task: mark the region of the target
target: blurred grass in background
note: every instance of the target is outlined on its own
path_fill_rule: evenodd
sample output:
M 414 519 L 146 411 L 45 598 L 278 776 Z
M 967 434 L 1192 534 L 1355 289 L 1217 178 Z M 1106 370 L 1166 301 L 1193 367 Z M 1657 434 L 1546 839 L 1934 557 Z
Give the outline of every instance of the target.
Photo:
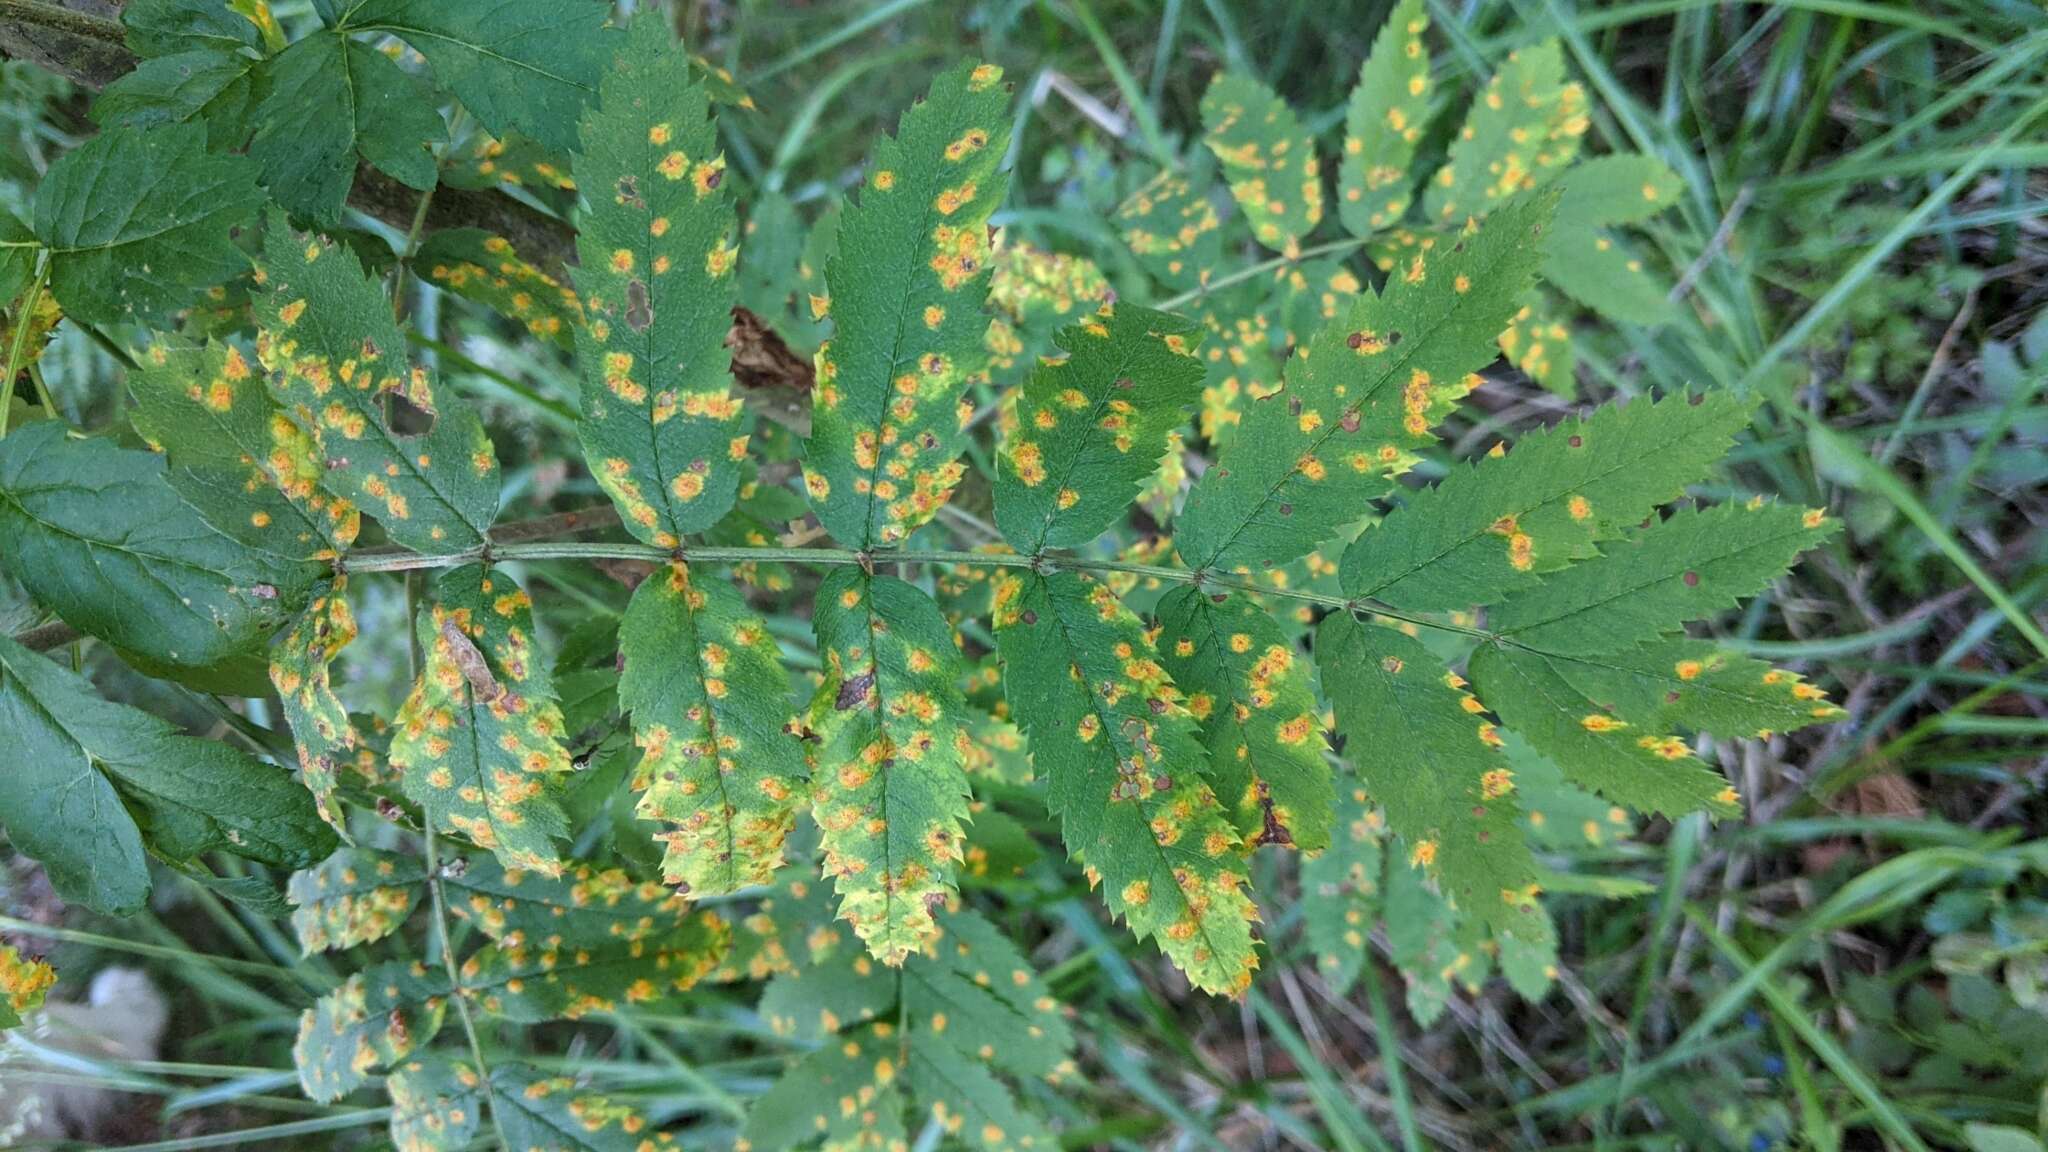
M 1582 401 L 1704 385 L 1760 391 L 1769 399 L 1735 466 L 1740 488 L 1831 508 L 1850 528 L 1725 637 L 1830 686 L 1850 715 L 1840 726 L 1713 750 L 1752 808 L 1747 823 L 1652 825 L 1633 840 L 1583 854 L 1649 894 L 1623 901 L 1559 900 L 1565 962 L 1556 992 L 1532 1007 L 1497 987 L 1418 1029 L 1379 980 L 1351 999 L 1330 995 L 1301 948 L 1286 876 L 1262 877 L 1275 953 L 1243 1004 L 1188 996 L 1120 931 L 1104 931 L 1071 890 L 1037 892 L 1038 963 L 1079 1017 L 1085 1077 L 1059 1094 L 1037 1091 L 1071 1148 L 1922 1148 L 2029 1152 L 2048 1134 L 2048 646 L 2039 624 L 2048 571 L 2048 9 L 2023 0 L 1729 4 L 1687 0 L 1431 0 L 1440 100 L 1421 163 L 1429 168 L 1474 86 L 1508 50 L 1557 35 L 1594 108 L 1588 151 L 1648 151 L 1684 179 L 1682 203 L 1644 230 L 1681 303 L 1676 321 L 1654 329 L 1583 327 L 1576 335 Z M 721 120 L 733 170 L 794 206 L 790 237 L 855 181 L 866 150 L 944 63 L 971 53 L 1003 64 L 1019 89 L 1013 193 L 997 223 L 1043 247 L 1089 256 L 1133 296 L 1144 283 L 1105 220 L 1121 199 L 1198 131 L 1200 93 L 1225 66 L 1260 75 L 1325 143 L 1341 135 L 1345 98 L 1390 2 L 1235 0 L 780 3 L 679 3 L 675 18 L 690 45 L 737 76 L 759 107 Z M 288 1050 L 301 1008 L 337 978 L 326 959 L 302 960 L 280 926 L 191 885 L 127 928 L 65 915 L 17 860 L 0 933 L 42 940 L 78 971 L 117 959 L 150 967 L 178 1001 L 168 1063 L 80 1062 L 35 1076 L 112 1077 L 150 1101 L 134 1137 L 149 1149 L 376 1147 L 385 1110 L 310 1105 L 299 1096 Z M 619 1016 L 612 1041 L 562 1061 L 664 1118 L 693 1115 L 685 1146 L 726 1147 L 733 1118 L 772 1081 L 783 1051 L 743 998 L 711 990 L 690 1017 Z M 443 364 L 528 446 L 504 452 L 516 490 L 554 494 L 574 381 L 558 361 L 466 310 L 443 327 L 466 359 Z M 8 63 L 0 96 L 0 196 L 15 197 L 88 124 L 84 98 L 33 67 Z M 104 422 L 118 394 L 107 354 L 67 325 L 41 367 L 59 409 L 79 423 Z M 1490 379 L 1447 438 L 1457 452 L 1555 414 L 1565 403 L 1517 376 Z M 356 692 L 394 703 L 404 678 L 399 601 L 364 604 L 365 642 L 350 663 Z M 163 714 L 221 724 L 207 702 L 131 677 L 122 682 Z M 598 574 L 548 571 L 552 592 L 599 604 Z

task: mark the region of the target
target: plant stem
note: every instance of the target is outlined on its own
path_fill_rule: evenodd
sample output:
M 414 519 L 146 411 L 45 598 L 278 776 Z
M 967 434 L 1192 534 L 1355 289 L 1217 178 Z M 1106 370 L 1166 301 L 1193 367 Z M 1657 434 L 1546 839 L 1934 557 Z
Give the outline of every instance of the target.
M 0 375 L 0 438 L 7 433 L 16 379 L 26 362 L 26 352 L 35 312 L 49 276 L 49 258 L 40 253 L 35 277 L 22 297 L 14 318 L 14 325 L 5 360 L 4 375 Z
M 451 995 L 464 1031 L 490 1117 L 491 1126 L 499 1148 L 510 1149 L 514 1147 L 507 1139 L 500 1117 L 491 1078 L 451 944 L 443 890 L 443 880 L 438 863 L 436 841 L 430 815 L 423 814 L 425 856 L 434 924 L 439 940 L 444 966 L 451 983 Z
M 1200 298 L 1274 270 L 1318 256 L 1350 252 L 1363 246 L 1366 241 L 1354 238 L 1327 242 L 1301 251 L 1298 255 L 1276 257 L 1237 271 L 1197 288 L 1170 298 L 1157 305 L 1161 311 L 1172 311 Z
M 125 48 L 125 31 L 119 22 L 35 0 L 0 0 L 0 19 L 8 20 L 61 32 Z
M 865 552 L 845 548 L 704 546 L 673 550 L 632 543 L 538 542 L 477 547 L 440 556 L 382 550 L 345 556 L 342 566 L 354 572 L 388 572 L 450 567 L 476 562 L 617 559 L 659 561 L 676 558 L 713 563 L 789 563 L 822 565 L 955 564 L 1034 569 L 1041 572 L 1117 572 L 1174 583 L 1190 584 L 1300 601 L 1335 610 L 1369 611 L 1400 621 L 1488 640 L 1500 639 L 1495 633 L 1422 617 L 1411 617 L 1369 602 L 1304 590 L 1265 586 L 1234 577 L 1175 567 L 1051 554 L 1032 555 L 951 550 L 877 550 Z

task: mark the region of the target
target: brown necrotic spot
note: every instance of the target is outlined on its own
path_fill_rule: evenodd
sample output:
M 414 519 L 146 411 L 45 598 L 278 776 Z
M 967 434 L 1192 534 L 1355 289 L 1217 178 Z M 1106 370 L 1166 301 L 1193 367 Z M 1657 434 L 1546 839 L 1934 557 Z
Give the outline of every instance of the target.
M 1683 574 L 1682 579 L 1684 583 L 1687 587 L 1696 587 L 1699 583 L 1700 578 L 1697 572 L 1688 570 Z
M 636 278 L 628 282 L 626 289 L 626 307 L 624 316 L 627 323 L 635 332 L 644 332 L 651 324 L 653 319 L 648 290 L 644 282 Z
M 875 671 L 870 670 L 850 678 L 842 683 L 835 698 L 835 709 L 842 712 L 856 707 L 865 706 L 872 695 L 875 682 Z

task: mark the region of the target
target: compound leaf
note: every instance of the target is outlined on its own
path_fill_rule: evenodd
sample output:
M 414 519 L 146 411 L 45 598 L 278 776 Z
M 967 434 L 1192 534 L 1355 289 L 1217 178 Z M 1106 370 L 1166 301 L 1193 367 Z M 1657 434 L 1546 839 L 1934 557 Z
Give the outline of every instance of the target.
M 1726 391 L 1607 406 L 1522 438 L 1515 447 L 1459 467 L 1433 487 L 1406 494 L 1405 505 L 1359 536 L 1343 555 L 1340 573 L 1345 593 L 1413 611 L 1457 610 L 1487 604 L 1539 585 L 1542 575 L 1598 554 L 1593 542 L 1623 526 L 1634 526 L 1660 506 L 1683 495 L 1685 484 L 1701 479 L 1746 424 L 1752 406 Z
M 355 40 L 346 32 L 322 30 L 306 35 L 263 65 L 267 93 L 256 109 L 248 154 L 263 168 L 263 182 L 280 205 L 327 228 L 337 225 L 354 180 L 358 157 L 414 189 L 433 187 L 438 167 L 432 148 L 447 136 L 430 87 L 369 43 Z
M 1192 350 L 1199 337 L 1194 322 L 1132 305 L 1109 305 L 1081 322 L 1060 330 L 1054 340 L 1066 357 L 1042 363 L 1024 384 L 1017 408 L 1018 427 L 1000 459 L 995 493 L 997 526 L 1015 549 L 1031 555 L 1050 547 L 1073 547 L 1088 543 L 1123 516 L 1143 483 L 1154 474 L 1168 433 L 1181 425 L 1200 388 L 1205 369 Z
M 1206 144 L 1221 164 L 1234 199 L 1245 214 L 1258 241 L 1271 250 L 1292 255 L 1299 251 L 1301 240 L 1314 230 L 1324 214 L 1324 193 L 1314 141 L 1287 104 L 1254 77 L 1236 73 L 1215 75 L 1200 101 Z
M 969 412 L 961 398 L 969 378 L 982 369 L 990 254 L 986 223 L 1008 189 L 1000 167 L 1008 144 L 1008 91 L 996 66 L 963 64 L 936 77 L 926 98 L 903 116 L 897 137 L 879 142 L 858 202 L 846 210 L 837 229 L 837 249 L 825 268 L 835 333 L 818 353 L 811 433 L 804 447 L 805 485 L 821 523 L 842 543 L 859 548 L 899 545 L 941 508 L 965 470 L 958 462 Z
M 668 549 L 715 524 L 732 506 L 746 449 L 741 400 L 728 393 L 730 355 L 724 344 L 735 299 L 736 219 L 706 95 L 658 13 L 636 19 L 617 66 L 605 75 L 600 106 L 585 117 L 573 172 L 591 207 L 579 218 L 577 287 L 591 320 L 575 331 L 584 387 L 579 434 L 593 475 L 618 506 L 629 529 L 643 541 Z
M 1536 904 L 1536 865 L 1521 828 L 1513 774 L 1479 702 L 1463 690 L 1465 682 L 1416 639 L 1392 628 L 1362 622 L 1342 611 L 1326 617 L 1316 633 L 1315 651 L 1324 689 L 1332 701 L 1348 754 L 1368 795 L 1383 808 L 1388 826 L 1408 844 L 1409 863 L 1438 878 L 1459 909 L 1502 935 L 1534 938 L 1544 930 Z
M 1048 806 L 1060 817 L 1066 846 L 1102 884 L 1110 910 L 1124 917 L 1141 939 L 1156 937 L 1160 946 L 1199 989 L 1238 995 L 1248 986 L 1257 960 L 1250 928 L 1256 913 L 1244 889 L 1247 874 L 1238 836 L 1204 778 L 1207 763 L 1194 722 L 1140 623 L 1108 587 L 1075 574 L 1006 570 L 995 577 L 994 618 L 1012 714 L 1030 738 L 1034 765 L 1049 786 Z
M 968 795 L 960 656 L 943 616 L 928 596 L 903 580 L 841 567 L 823 580 L 816 595 L 815 626 L 826 672 L 810 710 L 816 734 L 813 814 L 823 834 L 826 873 L 833 876 L 841 901 L 840 916 L 850 921 L 876 957 L 893 966 L 937 937 L 934 912 L 954 890 L 953 871 L 960 861 Z
M 433 828 L 461 834 L 511 867 L 553 876 L 562 869 L 552 841 L 567 834 L 566 818 L 550 791 L 553 778 L 572 770 L 563 743 L 563 722 L 548 673 L 534 648 L 530 598 L 507 574 L 473 563 L 442 573 L 433 582 L 414 626 L 425 661 L 418 681 L 400 710 L 389 756 L 409 797 L 422 805 Z
M 1212 783 L 1248 846 L 1279 843 L 1314 853 L 1329 845 L 1333 798 L 1321 724 L 1304 662 L 1274 619 L 1242 592 L 1215 596 L 1208 590 L 1185 584 L 1166 595 L 1158 606 L 1160 661 L 1184 694 L 1207 749 Z
M 611 8 L 588 0 L 501 0 L 485 5 L 448 4 L 436 0 L 367 0 L 352 4 L 334 26 L 337 33 L 384 32 L 402 38 L 425 58 L 436 75 L 495 136 L 519 131 L 564 155 L 575 146 L 577 121 L 617 48 L 617 35 L 605 24 Z
M 0 773 L 0 817 L 14 846 L 42 863 L 61 897 L 110 915 L 131 915 L 142 908 L 150 886 L 143 841 L 168 860 L 182 862 L 210 851 L 224 851 L 276 866 L 303 867 L 332 851 L 336 838 L 319 820 L 306 793 L 282 770 L 258 762 L 226 743 L 187 737 L 153 715 L 100 698 L 84 678 L 0 636 L 0 721 L 9 735 L 7 761 Z
M 663 879 L 691 896 L 720 895 L 767 882 L 783 862 L 783 850 L 804 785 L 805 765 L 790 708 L 790 687 L 775 640 L 735 586 L 722 580 L 694 581 L 684 563 L 672 563 L 640 583 L 621 626 L 619 702 L 633 714 L 635 740 L 644 753 L 633 783 L 640 795 L 635 814 L 664 825 Z
M 483 544 L 498 507 L 498 467 L 492 446 L 475 412 L 450 394 L 438 394 L 430 372 L 405 364 L 405 341 L 379 283 L 365 273 L 355 253 L 325 237 L 294 232 L 281 212 L 273 211 L 266 229 L 262 274 L 266 289 L 254 301 L 259 325 L 259 356 L 271 371 L 270 386 L 298 424 L 313 433 L 330 490 L 377 517 L 394 541 L 421 553 L 446 554 Z
M 1361 239 L 1400 220 L 1412 202 L 1413 185 L 1412 164 L 1427 113 L 1430 84 L 1430 55 L 1421 38 L 1429 23 L 1424 0 L 1402 0 L 1390 12 L 1361 67 L 1349 100 L 1339 177 L 1340 215 L 1347 230 Z
M 1738 797 L 1719 772 L 1694 756 L 1688 744 L 1660 722 L 1661 716 L 1635 714 L 1587 696 L 1563 674 L 1569 660 L 1519 646 L 1484 646 L 1474 653 L 1470 667 L 1472 677 L 1501 721 L 1556 764 L 1568 781 L 1636 810 L 1673 817 L 1704 809 L 1720 817 L 1737 813 Z
M 1431 428 L 1472 385 L 1475 371 L 1494 359 L 1496 338 L 1513 316 L 1541 257 L 1535 241 L 1546 228 L 1555 197 L 1547 192 L 1512 203 L 1435 254 L 1419 253 L 1390 276 L 1382 293 L 1362 292 L 1345 316 L 1327 326 L 1289 362 L 1284 386 L 1253 399 L 1235 436 L 1190 494 L 1176 529 L 1176 549 L 1192 568 L 1250 571 L 1295 560 L 1363 513 L 1365 501 L 1383 492 L 1388 477 L 1412 465 L 1414 449 L 1432 442 Z
M 87 324 L 154 323 L 195 302 L 202 290 L 245 272 L 248 261 L 233 241 L 235 231 L 251 222 L 264 197 L 255 180 L 256 166 L 244 157 L 207 151 L 207 130 L 194 124 L 169 124 L 151 128 L 112 127 L 53 162 L 35 191 L 34 224 L 35 237 L 51 251 L 50 289 L 69 316 Z
M 288 897 L 294 908 L 291 920 L 304 955 L 375 942 L 397 930 L 414 909 L 427 877 L 424 868 L 415 857 L 370 849 L 344 848 L 314 868 L 296 873 L 289 882 Z
M 1788 569 L 1798 554 L 1820 543 L 1836 529 L 1821 511 L 1757 500 L 1681 511 L 1607 547 L 1605 555 L 1579 563 L 1503 600 L 1488 613 L 1491 629 L 1523 646 L 1558 655 L 1587 655 L 1625 650 L 1649 638 L 1734 606 L 1741 598 L 1755 594 Z
M 322 997 L 303 1013 L 293 1053 L 303 1091 L 311 1099 L 322 1104 L 337 1100 L 359 1087 L 370 1072 L 381 1066 L 392 1066 L 431 1041 L 441 1026 L 450 989 L 446 971 L 414 962 L 392 961 L 353 974 L 340 987 Z
M 201 669 L 248 651 L 283 623 L 282 590 L 305 584 L 303 568 L 224 536 L 181 500 L 165 477 L 166 462 L 157 454 L 122 449 L 105 439 L 72 439 L 62 422 L 43 420 L 18 429 L 0 442 L 0 565 L 39 601 L 77 629 L 163 665 Z

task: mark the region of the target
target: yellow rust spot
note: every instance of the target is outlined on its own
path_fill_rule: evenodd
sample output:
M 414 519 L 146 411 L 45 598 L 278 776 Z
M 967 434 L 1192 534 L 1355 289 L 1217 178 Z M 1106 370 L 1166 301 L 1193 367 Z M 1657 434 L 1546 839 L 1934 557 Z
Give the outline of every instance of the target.
M 1627 723 L 1610 716 L 1600 713 L 1592 713 L 1582 717 L 1580 723 L 1586 730 L 1597 733 L 1602 733 L 1619 730 L 1628 727 Z

